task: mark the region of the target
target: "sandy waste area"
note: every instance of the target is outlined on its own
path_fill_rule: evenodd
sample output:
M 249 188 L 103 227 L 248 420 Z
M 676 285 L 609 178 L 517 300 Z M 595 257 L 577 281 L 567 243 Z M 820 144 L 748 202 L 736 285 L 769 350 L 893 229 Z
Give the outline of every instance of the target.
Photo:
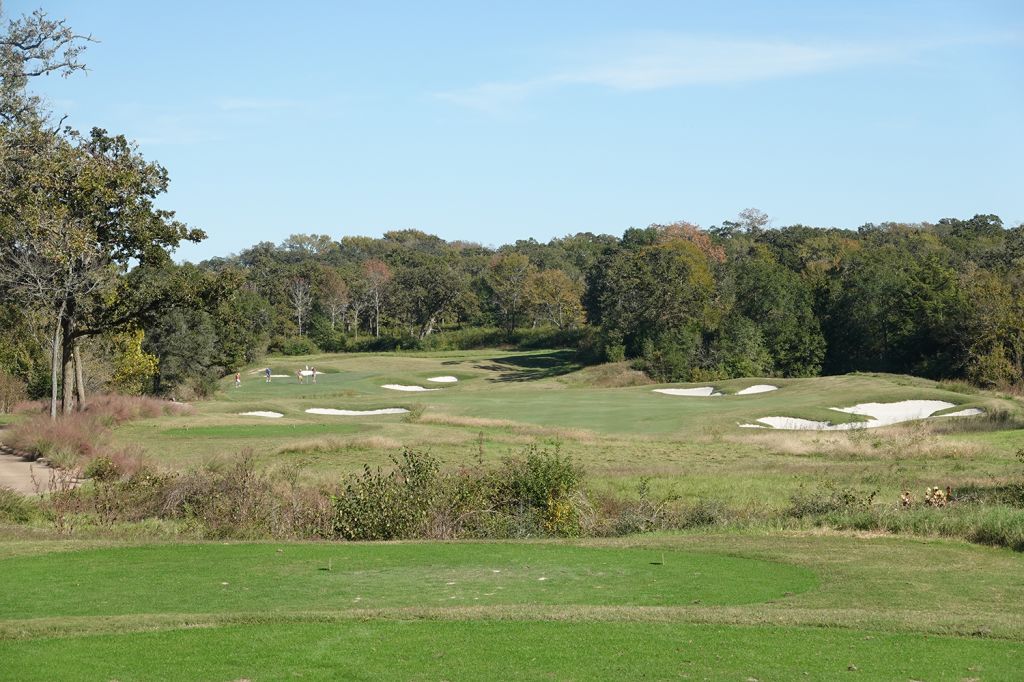
M 889 403 L 865 403 L 843 408 L 829 408 L 836 411 L 869 417 L 867 421 L 835 424 L 831 422 L 779 416 L 759 418 L 755 423 L 739 424 L 743 428 L 772 428 L 782 430 L 805 430 L 836 431 L 875 428 L 901 423 L 936 417 L 935 413 L 954 407 L 953 403 L 935 400 L 906 400 Z M 960 417 L 981 415 L 982 411 L 975 408 L 969 408 L 938 417 Z
M 387 415 L 409 413 L 408 409 L 395 407 L 371 410 L 356 410 L 325 408 L 310 408 L 304 411 L 309 414 L 336 416 L 368 416 Z

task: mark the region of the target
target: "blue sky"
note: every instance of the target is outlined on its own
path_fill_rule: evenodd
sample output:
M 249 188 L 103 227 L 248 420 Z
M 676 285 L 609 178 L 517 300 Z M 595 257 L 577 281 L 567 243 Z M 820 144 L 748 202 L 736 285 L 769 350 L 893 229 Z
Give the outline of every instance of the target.
M 277 242 L 296 232 L 379 235 L 389 229 L 416 228 L 445 237 L 495 245 L 523 238 L 547 239 L 583 230 L 619 234 L 628 227 L 685 219 L 707 227 L 752 206 L 768 212 L 776 226 L 797 223 L 850 227 L 886 220 L 915 221 L 997 212 L 1009 226 L 1024 220 L 1024 2 L 407 2 L 167 2 L 6 0 L 8 16 L 40 6 L 101 41 L 86 52 L 90 74 L 39 84 L 54 108 L 82 130 L 97 125 L 136 138 L 144 155 L 168 167 L 173 186 L 161 203 L 210 235 L 202 245 L 183 247 L 178 256 L 194 260 L 235 252 L 262 239 Z

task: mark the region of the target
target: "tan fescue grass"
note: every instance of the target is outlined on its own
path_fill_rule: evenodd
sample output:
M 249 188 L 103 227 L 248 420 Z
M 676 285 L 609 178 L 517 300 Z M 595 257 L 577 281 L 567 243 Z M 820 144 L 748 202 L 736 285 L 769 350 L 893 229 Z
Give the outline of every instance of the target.
M 376 435 L 347 438 L 327 437 L 299 441 L 278 449 L 278 454 L 325 453 L 348 449 L 387 450 L 397 450 L 402 447 L 402 443 L 392 438 Z
M 456 416 L 426 413 L 419 417 L 418 423 L 448 426 L 458 426 L 476 428 L 490 428 L 510 429 L 524 425 L 513 421 L 500 419 Z
M 86 402 L 84 412 L 97 415 L 102 419 L 108 420 L 114 424 L 118 424 L 138 419 L 152 418 L 165 415 L 179 415 L 190 414 L 192 410 L 191 406 L 146 396 L 127 396 L 112 394 L 94 396 Z
M 921 424 L 907 427 L 845 432 L 781 431 L 752 433 L 741 436 L 729 435 L 725 440 L 753 444 L 773 453 L 788 454 L 801 456 L 822 455 L 838 459 L 861 458 L 887 460 L 918 459 L 949 459 L 970 458 L 981 454 L 983 448 L 977 444 L 940 439 Z
M 43 402 L 26 403 L 19 407 L 26 414 L 36 413 L 13 425 L 5 436 L 5 440 L 15 447 L 49 459 L 59 455 L 79 456 L 89 458 L 104 454 L 119 454 L 127 462 L 136 456 L 136 452 L 114 453 L 109 445 L 110 427 L 130 421 L 168 415 L 186 414 L 192 409 L 184 405 L 149 397 L 110 395 L 98 395 L 89 399 L 82 410 L 60 416 L 54 420 L 44 411 L 49 407 Z

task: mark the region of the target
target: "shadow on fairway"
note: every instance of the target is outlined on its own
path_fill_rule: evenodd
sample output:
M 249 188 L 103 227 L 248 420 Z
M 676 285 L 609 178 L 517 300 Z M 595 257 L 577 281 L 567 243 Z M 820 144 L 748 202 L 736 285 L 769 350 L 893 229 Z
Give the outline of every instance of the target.
M 498 376 L 491 379 L 492 381 L 509 382 L 531 381 L 559 376 L 578 370 L 581 366 L 575 360 L 575 352 L 571 350 L 559 350 L 540 354 L 492 358 L 492 364 L 477 364 L 474 368 L 495 372 Z

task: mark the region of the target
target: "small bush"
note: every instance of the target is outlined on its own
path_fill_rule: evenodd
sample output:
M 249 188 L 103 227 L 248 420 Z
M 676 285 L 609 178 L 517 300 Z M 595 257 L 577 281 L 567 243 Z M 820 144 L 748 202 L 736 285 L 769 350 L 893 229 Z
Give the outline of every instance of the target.
M 583 480 L 583 470 L 569 458 L 561 456 L 557 448 L 549 450 L 533 445 L 526 450 L 523 458 L 510 458 L 503 461 L 503 466 L 496 474 L 494 489 L 494 504 L 506 513 L 518 517 L 522 535 L 541 534 L 561 536 L 579 535 L 579 517 L 572 498 L 579 490 Z M 530 528 L 534 519 L 540 520 L 541 527 L 536 529 Z
M 199 524 L 208 538 L 258 538 L 270 535 L 274 527 L 273 519 L 279 503 L 268 476 L 258 471 L 252 454 L 244 451 L 241 456 L 228 460 L 216 460 L 176 481 L 172 491 L 180 500 L 176 510 L 181 517 Z
M 791 495 L 789 507 L 785 511 L 786 515 L 799 518 L 810 517 L 818 517 L 838 512 L 848 512 L 866 509 L 870 507 L 878 491 L 874 491 L 866 495 L 859 494 L 850 488 L 838 488 L 833 481 L 828 481 L 814 490 L 808 490 L 802 484 L 795 493 Z
M 427 454 L 407 448 L 400 458 L 393 458 L 396 468 L 387 474 L 365 467 L 363 474 L 350 476 L 340 493 L 332 498 L 334 510 L 334 530 L 340 537 L 351 540 L 384 540 L 422 536 L 428 511 L 439 492 L 438 461 Z
M 680 527 L 687 528 L 696 528 L 725 524 L 729 517 L 728 509 L 724 502 L 714 499 L 702 499 L 684 508 L 680 517 Z
M 100 456 L 91 460 L 86 466 L 83 472 L 84 477 L 93 479 L 93 480 L 105 482 L 114 480 L 121 477 L 121 472 L 118 466 L 110 457 L 104 456 Z
M 612 530 L 615 535 L 624 535 L 665 529 L 678 526 L 678 519 L 670 510 L 670 504 L 679 498 L 675 494 L 659 499 L 655 499 L 652 494 L 649 478 L 643 477 L 637 485 L 637 499 L 618 505 L 619 509 L 614 512 L 615 521 Z M 616 500 L 604 500 L 604 505 L 615 504 Z

